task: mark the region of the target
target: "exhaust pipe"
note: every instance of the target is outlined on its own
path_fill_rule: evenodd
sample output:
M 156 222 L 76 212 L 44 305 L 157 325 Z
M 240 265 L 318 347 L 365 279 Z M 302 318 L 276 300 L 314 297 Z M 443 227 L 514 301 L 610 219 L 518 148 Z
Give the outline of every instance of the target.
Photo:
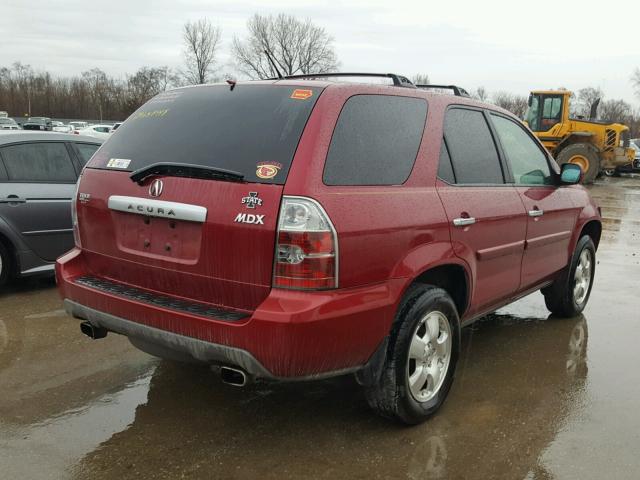
M 82 333 L 93 339 L 99 339 L 103 338 L 107 336 L 108 330 L 104 328 L 92 325 L 90 322 L 85 321 L 80 323 L 80 328 Z
M 224 366 L 220 368 L 220 375 L 223 382 L 229 385 L 238 387 L 242 387 L 246 386 L 249 382 L 249 378 L 247 374 L 242 370 L 230 367 L 224 367 Z

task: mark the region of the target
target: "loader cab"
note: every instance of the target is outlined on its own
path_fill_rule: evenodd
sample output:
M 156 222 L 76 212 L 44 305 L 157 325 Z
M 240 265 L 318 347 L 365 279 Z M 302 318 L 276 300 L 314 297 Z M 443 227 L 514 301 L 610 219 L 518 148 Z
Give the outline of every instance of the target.
M 531 130 L 535 132 L 547 132 L 557 125 L 563 123 L 568 117 L 568 99 L 572 92 L 558 91 L 537 91 L 530 94 L 528 100 L 528 108 L 525 116 L 525 120 Z

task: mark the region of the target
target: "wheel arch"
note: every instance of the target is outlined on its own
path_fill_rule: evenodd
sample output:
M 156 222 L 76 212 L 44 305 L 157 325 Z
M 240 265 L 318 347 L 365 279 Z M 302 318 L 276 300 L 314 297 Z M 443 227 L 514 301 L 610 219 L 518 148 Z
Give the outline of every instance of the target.
M 594 136 L 594 132 L 573 132 L 566 136 L 556 147 L 554 153 L 555 156 L 559 155 L 562 150 L 568 146 L 579 143 L 582 143 L 591 147 L 597 152 L 599 153 L 599 149 L 598 149 L 593 141 Z
M 590 220 L 583 225 L 579 235 L 576 242 L 585 235 L 589 235 L 593 242 L 597 251 L 600 242 L 602 231 L 602 223 L 598 220 Z
M 445 263 L 426 268 L 421 272 L 407 285 L 407 289 L 416 284 L 427 284 L 441 288 L 449 294 L 457 308 L 460 319 L 468 309 L 470 297 L 470 276 L 464 266 L 459 263 Z

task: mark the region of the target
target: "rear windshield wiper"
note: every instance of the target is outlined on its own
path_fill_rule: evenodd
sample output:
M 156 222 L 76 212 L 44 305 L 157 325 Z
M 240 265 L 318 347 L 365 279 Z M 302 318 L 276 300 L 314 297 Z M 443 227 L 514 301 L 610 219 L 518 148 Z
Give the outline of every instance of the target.
M 130 175 L 131 180 L 141 185 L 148 177 L 156 175 L 163 175 L 183 177 L 222 180 L 241 182 L 245 177 L 242 173 L 235 171 L 209 166 L 179 163 L 159 162 L 144 167 L 134 171 Z

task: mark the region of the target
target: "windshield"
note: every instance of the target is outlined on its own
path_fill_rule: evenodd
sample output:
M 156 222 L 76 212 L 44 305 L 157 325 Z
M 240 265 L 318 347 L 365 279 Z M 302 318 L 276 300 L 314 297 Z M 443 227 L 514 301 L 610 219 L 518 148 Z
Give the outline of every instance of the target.
M 321 89 L 312 87 L 299 88 L 290 86 L 238 84 L 232 91 L 228 85 L 216 85 L 193 87 L 169 91 L 155 97 L 130 116 L 126 123 L 122 124 L 90 161 L 89 167 L 132 171 L 160 162 L 198 165 L 240 172 L 248 182 L 283 184 L 285 180 L 303 130 Z
M 0 117 L 0 124 L 15 124 L 15 122 L 13 119 Z

